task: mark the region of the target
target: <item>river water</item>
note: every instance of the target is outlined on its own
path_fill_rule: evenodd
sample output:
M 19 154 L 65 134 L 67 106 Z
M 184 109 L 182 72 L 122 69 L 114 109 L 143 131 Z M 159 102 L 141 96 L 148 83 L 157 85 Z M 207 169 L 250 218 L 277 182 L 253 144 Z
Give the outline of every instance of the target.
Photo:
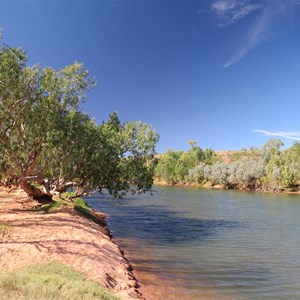
M 152 195 L 128 196 L 120 202 L 103 195 L 94 195 L 87 200 L 92 207 L 108 214 L 108 225 L 115 239 L 131 262 L 142 287 L 141 291 L 147 299 L 178 299 L 182 300 L 203 299 L 300 299 L 300 195 L 278 194 L 170 187 L 155 187 L 156 192 Z

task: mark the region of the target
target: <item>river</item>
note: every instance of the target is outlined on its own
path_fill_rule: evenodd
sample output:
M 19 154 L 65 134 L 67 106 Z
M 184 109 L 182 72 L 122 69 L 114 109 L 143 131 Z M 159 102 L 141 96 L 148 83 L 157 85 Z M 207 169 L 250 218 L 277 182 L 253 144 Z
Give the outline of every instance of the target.
M 129 196 L 120 201 L 112 200 L 109 196 L 97 195 L 91 197 L 86 201 L 95 209 L 108 213 L 108 225 L 115 239 L 131 262 L 142 287 L 141 291 L 147 299 L 178 299 L 182 300 L 201 299 L 300 299 L 300 195 L 279 194 L 169 187 L 155 187 L 156 192 L 152 195 Z

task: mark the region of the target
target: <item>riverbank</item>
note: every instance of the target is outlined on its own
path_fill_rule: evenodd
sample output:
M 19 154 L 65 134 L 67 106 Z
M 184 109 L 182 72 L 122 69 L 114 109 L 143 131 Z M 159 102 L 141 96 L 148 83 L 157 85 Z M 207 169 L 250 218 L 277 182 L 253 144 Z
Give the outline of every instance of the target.
M 165 181 L 159 181 L 155 179 L 154 181 L 154 185 L 161 186 L 173 187 L 192 188 L 203 188 L 207 189 L 224 190 L 230 190 L 245 191 L 249 192 L 270 193 L 277 193 L 290 194 L 294 194 L 299 195 L 300 191 L 290 191 L 282 189 L 278 190 L 273 189 L 273 190 L 258 189 L 254 189 L 236 188 L 226 188 L 220 185 L 212 185 L 208 183 L 202 184 L 192 183 L 180 183 L 172 184 Z
M 0 269 L 9 271 L 35 263 L 41 263 L 49 261 L 56 261 L 69 266 L 79 271 L 88 278 L 107 288 L 124 299 L 132 300 L 135 299 L 144 299 L 138 289 L 138 283 L 132 272 L 132 268 L 128 261 L 123 255 L 118 245 L 113 242 L 105 225 L 100 225 L 82 216 L 73 208 L 65 206 L 56 211 L 48 213 L 35 209 L 38 203 L 27 198 L 24 192 L 17 190 L 10 192 L 2 188 L 0 190 L 0 224 L 7 224 L 11 230 L 11 238 L 6 242 L 1 244 L 0 253 Z
M 161 186 L 174 187 L 179 187 L 186 188 L 184 187 L 191 188 L 200 188 L 217 189 L 225 189 L 220 185 L 215 185 L 213 186 L 209 184 L 200 184 L 189 182 L 191 183 L 180 183 L 172 184 L 166 181 L 160 180 L 155 179 L 153 185 Z

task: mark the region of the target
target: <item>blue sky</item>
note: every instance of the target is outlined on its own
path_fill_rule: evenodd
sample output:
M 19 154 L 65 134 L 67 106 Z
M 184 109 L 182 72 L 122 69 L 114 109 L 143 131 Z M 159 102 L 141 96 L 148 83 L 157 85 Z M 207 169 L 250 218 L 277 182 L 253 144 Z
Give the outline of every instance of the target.
M 211 147 L 217 150 L 232 149 L 253 146 L 261 147 L 270 137 L 281 137 L 286 146 L 292 145 L 293 141 L 300 139 L 300 124 L 299 120 L 300 96 L 300 0 L 220 0 L 176 1 L 168 0 L 78 1 L 28 1 L 0 0 L 0 25 L 3 29 L 3 42 L 25 48 L 28 52 L 30 64 L 38 63 L 59 68 L 77 61 L 82 62 L 97 80 L 97 87 L 88 95 L 88 99 L 83 108 L 100 123 L 113 111 L 117 111 L 123 121 L 139 120 L 152 124 L 161 137 L 156 151 L 163 152 L 168 148 L 188 149 L 187 140 L 197 140 L 202 148 Z

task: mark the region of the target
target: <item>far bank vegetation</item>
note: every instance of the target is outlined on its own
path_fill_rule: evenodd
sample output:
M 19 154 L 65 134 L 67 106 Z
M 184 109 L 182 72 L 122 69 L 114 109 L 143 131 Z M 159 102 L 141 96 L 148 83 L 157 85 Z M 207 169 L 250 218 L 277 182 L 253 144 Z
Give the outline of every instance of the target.
M 287 149 L 282 149 L 283 145 L 282 140 L 270 139 L 265 145 L 260 148 L 251 147 L 248 149 L 243 148 L 239 151 L 235 151 L 217 152 L 211 149 L 202 149 L 194 142 L 191 143 L 191 149 L 187 151 L 179 151 L 169 150 L 158 157 L 158 162 L 155 171 L 155 176 L 158 183 L 163 181 L 168 184 L 175 185 L 212 186 L 218 186 L 227 189 L 238 189 L 258 191 L 299 191 L 300 175 L 300 142 L 295 142 L 293 146 Z

